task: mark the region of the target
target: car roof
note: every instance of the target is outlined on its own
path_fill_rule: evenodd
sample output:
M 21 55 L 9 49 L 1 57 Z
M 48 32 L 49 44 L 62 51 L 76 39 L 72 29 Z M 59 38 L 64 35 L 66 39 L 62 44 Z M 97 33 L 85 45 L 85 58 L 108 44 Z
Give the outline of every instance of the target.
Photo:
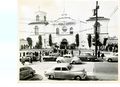
M 73 56 L 70 54 L 64 54 L 66 55 L 62 55 L 65 56 Z
M 73 58 L 80 58 L 78 56 L 74 56 Z
M 32 68 L 27 66 L 26 67 L 22 67 L 19 69 L 32 69 Z
M 52 68 L 59 67 L 63 67 L 72 66 L 72 65 L 64 63 L 59 63 L 61 64 L 58 64 L 52 67 Z

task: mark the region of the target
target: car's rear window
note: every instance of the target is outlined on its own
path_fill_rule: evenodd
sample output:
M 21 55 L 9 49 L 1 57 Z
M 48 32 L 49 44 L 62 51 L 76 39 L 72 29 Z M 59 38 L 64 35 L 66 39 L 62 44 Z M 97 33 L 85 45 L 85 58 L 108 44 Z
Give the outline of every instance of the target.
M 63 56 L 66 58 L 72 58 L 69 56 Z
M 53 70 L 58 71 L 62 70 L 61 69 L 60 67 L 57 67 Z
M 19 69 L 21 70 L 20 71 L 32 69 L 29 67 L 24 67 Z
M 68 71 L 68 69 L 66 67 L 62 67 L 62 71 Z

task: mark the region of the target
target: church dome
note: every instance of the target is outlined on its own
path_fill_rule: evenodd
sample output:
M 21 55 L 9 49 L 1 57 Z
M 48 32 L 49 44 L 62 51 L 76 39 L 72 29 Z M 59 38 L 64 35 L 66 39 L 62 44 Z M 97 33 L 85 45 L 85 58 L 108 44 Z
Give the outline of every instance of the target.
M 67 16 L 67 14 L 62 14 L 61 17 L 54 21 L 55 23 L 55 25 L 74 25 L 76 23 L 74 18 L 73 20 L 71 17 Z

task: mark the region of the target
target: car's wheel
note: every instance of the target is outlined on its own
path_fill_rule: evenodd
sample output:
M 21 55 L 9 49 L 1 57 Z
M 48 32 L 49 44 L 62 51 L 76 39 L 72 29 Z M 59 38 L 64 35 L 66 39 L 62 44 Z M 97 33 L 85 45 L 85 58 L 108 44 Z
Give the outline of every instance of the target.
M 20 63 L 21 61 L 23 59 L 20 59 Z
M 54 76 L 53 75 L 49 75 L 49 79 L 54 79 Z
M 31 73 L 33 77 L 34 75 L 33 71 L 32 73 Z
M 45 61 L 45 59 L 42 60 Z
M 72 64 L 76 64 L 76 62 L 74 61 L 72 61 Z
M 112 59 L 108 59 L 108 62 L 112 62 Z
M 76 76 L 75 79 L 77 80 L 81 80 L 81 77 L 80 76 Z
M 90 61 L 89 57 L 87 60 Z
M 57 63 L 61 63 L 61 61 L 57 61 Z

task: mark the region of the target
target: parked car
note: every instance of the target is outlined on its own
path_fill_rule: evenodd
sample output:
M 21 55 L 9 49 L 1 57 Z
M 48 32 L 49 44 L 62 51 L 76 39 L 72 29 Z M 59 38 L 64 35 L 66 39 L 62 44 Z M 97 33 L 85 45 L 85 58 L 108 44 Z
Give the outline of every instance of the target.
M 24 65 L 25 62 L 30 62 L 31 64 L 33 60 L 31 56 L 25 56 L 20 58 L 20 62 Z
M 57 57 L 52 55 L 53 56 L 49 55 L 51 56 L 45 56 L 41 57 L 43 58 L 43 61 L 56 61 Z
M 109 62 L 118 62 L 118 53 L 114 53 L 113 55 L 105 56 L 104 59 Z
M 93 61 L 97 60 L 97 58 L 89 53 L 81 53 L 79 57 L 82 61 L 84 61 L 88 60 L 89 61 Z
M 20 80 L 24 80 L 30 77 L 34 76 L 35 72 L 35 70 L 34 70 L 30 67 L 21 67 L 20 70 L 19 77 L 20 75 Z
M 72 55 L 68 54 L 64 55 L 62 56 L 64 57 L 59 57 L 56 59 L 57 63 L 70 63 L 72 59 Z
M 88 56 L 88 54 L 86 53 L 82 53 L 78 56 L 82 61 L 86 61 Z
M 44 72 L 45 76 L 49 78 L 50 79 L 58 78 L 63 79 L 76 79 L 77 80 L 86 79 L 87 75 L 87 73 L 84 68 L 80 68 L 79 70 L 74 70 L 72 66 L 73 65 L 65 64 L 61 63 L 63 64 L 57 64 L 59 65 L 55 66 L 48 70 Z
M 72 64 L 75 64 L 82 63 L 82 62 L 79 57 L 76 56 L 75 55 L 71 61 Z
M 73 64 L 77 63 L 81 63 L 83 61 L 79 60 L 81 59 L 75 56 L 74 58 L 72 55 L 68 54 L 64 55 L 62 56 L 64 57 L 59 57 L 56 59 L 57 63 L 75 63 Z

